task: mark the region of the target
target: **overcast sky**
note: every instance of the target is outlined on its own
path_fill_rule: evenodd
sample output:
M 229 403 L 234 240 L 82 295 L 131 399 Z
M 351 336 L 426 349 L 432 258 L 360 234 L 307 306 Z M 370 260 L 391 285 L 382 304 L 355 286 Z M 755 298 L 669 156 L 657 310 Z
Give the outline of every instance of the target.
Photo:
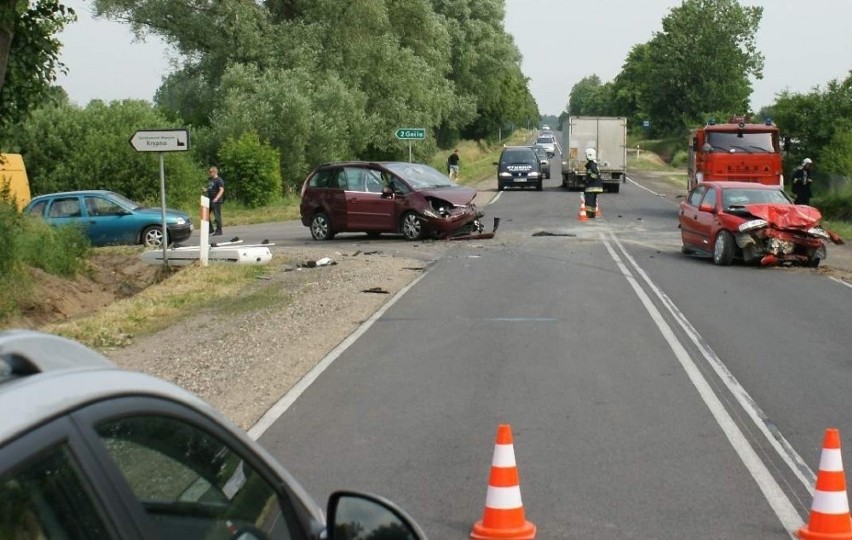
M 566 107 L 571 87 L 585 76 L 596 74 L 605 82 L 612 80 L 620 71 L 626 57 L 633 45 L 650 41 L 654 32 L 661 30 L 661 21 L 681 0 L 506 0 L 506 30 L 512 35 L 523 56 L 522 70 L 530 79 L 530 87 L 542 114 L 558 115 Z M 755 110 L 774 102 L 776 94 L 784 90 L 803 93 L 834 79 L 844 79 L 852 67 L 852 0 L 741 0 L 740 4 L 764 6 L 764 14 L 757 36 L 758 47 L 765 57 L 764 78 L 753 83 L 752 105 Z M 77 10 L 79 20 L 68 27 L 59 37 L 63 44 L 62 59 L 70 72 L 58 80 L 74 102 L 84 105 L 92 99 L 110 100 L 132 98 L 151 100 L 162 79 L 170 70 L 168 49 L 158 39 L 150 38 L 144 43 L 136 42 L 126 26 L 108 21 L 91 19 L 88 2 L 82 0 L 65 0 L 64 4 Z

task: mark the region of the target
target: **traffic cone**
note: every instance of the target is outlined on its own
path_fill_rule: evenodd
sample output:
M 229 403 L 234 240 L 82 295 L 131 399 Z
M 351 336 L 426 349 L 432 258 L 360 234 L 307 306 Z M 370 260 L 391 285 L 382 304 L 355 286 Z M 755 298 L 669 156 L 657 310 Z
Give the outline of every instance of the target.
M 845 475 L 843 470 L 839 430 L 830 427 L 825 434 L 809 521 L 806 525 L 797 530 L 796 535 L 800 538 L 808 540 L 852 540 L 852 519 L 850 513 L 846 487 Z
M 513 446 L 511 427 L 507 423 L 498 426 L 495 448 L 493 454 L 485 507 L 482 520 L 475 522 L 469 538 L 479 540 L 531 540 L 535 538 L 536 526 L 525 519 Z
M 596 200 L 595 213 L 595 217 L 597 218 L 602 217 L 602 212 L 600 208 L 599 203 L 598 204 Z
M 580 207 L 578 217 L 578 221 L 587 221 L 588 217 L 586 208 L 585 203 L 585 199 L 582 194 L 580 197 Z

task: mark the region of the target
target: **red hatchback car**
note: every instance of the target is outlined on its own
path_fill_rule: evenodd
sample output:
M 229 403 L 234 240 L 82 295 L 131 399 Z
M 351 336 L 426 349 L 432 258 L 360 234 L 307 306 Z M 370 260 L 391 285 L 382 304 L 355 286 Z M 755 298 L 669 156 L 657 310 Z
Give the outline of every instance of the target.
M 802 264 L 815 267 L 826 257 L 826 245 L 828 241 L 843 244 L 842 238 L 818 225 L 822 214 L 814 207 L 794 204 L 781 187 L 745 182 L 721 181 L 701 183 L 689 192 L 688 197 L 680 203 L 679 220 L 684 254 L 712 255 L 715 265 L 729 265 L 736 258 L 748 263 L 758 262 L 763 265 L 782 264 Z
M 302 224 L 309 227 L 314 240 L 330 240 L 338 233 L 351 232 L 363 232 L 375 237 L 383 233 L 400 233 L 408 240 L 438 238 L 482 232 L 483 228 L 480 219 L 484 214 L 472 203 L 477 191 L 457 185 L 437 170 L 424 164 L 401 162 L 345 162 L 320 165 L 308 175 L 302 187 L 300 211 Z

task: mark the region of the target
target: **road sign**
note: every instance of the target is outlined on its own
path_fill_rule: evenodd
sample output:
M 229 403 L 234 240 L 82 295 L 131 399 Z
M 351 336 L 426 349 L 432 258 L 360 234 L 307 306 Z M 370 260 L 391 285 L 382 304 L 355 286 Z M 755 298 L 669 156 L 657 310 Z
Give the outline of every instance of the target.
M 395 133 L 397 138 L 403 140 L 420 140 L 425 139 L 426 133 L 425 128 L 398 128 Z
M 139 152 L 170 152 L 187 151 L 189 148 L 189 134 L 187 129 L 174 129 L 172 130 L 140 130 L 136 131 L 129 141 L 135 150 Z

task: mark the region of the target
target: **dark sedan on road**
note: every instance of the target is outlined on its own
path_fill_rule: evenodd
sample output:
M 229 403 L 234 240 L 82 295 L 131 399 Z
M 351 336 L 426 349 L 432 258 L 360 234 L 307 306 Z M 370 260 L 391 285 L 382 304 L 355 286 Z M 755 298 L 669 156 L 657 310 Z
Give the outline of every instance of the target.
M 710 255 L 716 265 L 729 265 L 735 259 L 764 265 L 785 264 L 800 264 L 816 267 L 826 256 L 827 241 L 842 244 L 842 239 L 819 225 L 821 214 L 815 207 L 794 204 L 781 187 L 747 182 L 724 181 L 720 182 L 704 182 L 695 187 L 680 204 L 679 218 L 684 254 Z
M 541 171 L 545 179 L 550 179 L 551 175 L 550 157 L 547 152 L 543 147 L 537 145 L 532 147 L 540 161 L 541 167 Z
M 25 209 L 24 213 L 42 218 L 52 226 L 79 226 L 94 246 L 100 246 L 118 244 L 141 244 L 150 248 L 161 247 L 163 242 L 162 219 L 162 210 L 158 208 L 148 208 L 112 191 L 100 190 L 90 190 L 56 193 L 43 195 L 33 198 Z M 190 237 L 193 228 L 190 216 L 177 210 L 166 209 L 166 221 L 169 243 L 181 242 Z
M 447 237 L 481 232 L 483 227 L 479 219 L 484 215 L 473 202 L 477 190 L 455 184 L 445 175 L 428 165 L 404 162 L 343 162 L 320 165 L 307 176 L 301 191 L 301 221 L 310 231 L 314 240 L 331 240 L 337 233 L 362 232 L 374 237 L 384 233 L 400 233 L 408 240 Z

